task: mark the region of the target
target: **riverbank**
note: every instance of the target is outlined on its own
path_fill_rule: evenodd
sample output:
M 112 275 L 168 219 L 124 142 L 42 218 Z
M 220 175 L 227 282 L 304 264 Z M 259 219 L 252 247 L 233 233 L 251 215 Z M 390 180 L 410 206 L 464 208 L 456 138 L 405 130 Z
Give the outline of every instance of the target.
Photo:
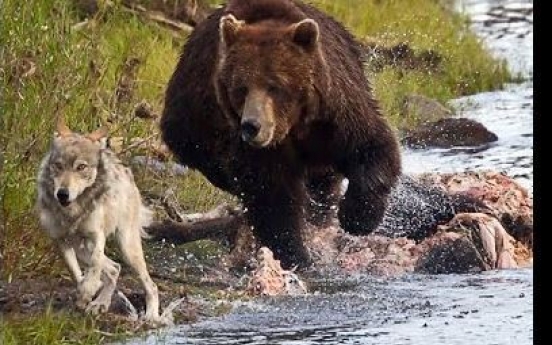
M 3 4 L 1 35 L 6 41 L 1 57 L 2 86 L 4 90 L 0 137 L 0 152 L 3 157 L 1 194 L 1 287 L 9 300 L 33 305 L 28 314 L 6 308 L 6 301 L 0 301 L 2 315 L 0 336 L 5 344 L 32 344 L 101 343 L 135 329 L 124 322 L 112 322 L 108 319 L 86 317 L 72 310 L 70 306 L 56 304 L 56 294 L 70 294 L 70 284 L 65 269 L 38 226 L 32 208 L 35 187 L 34 177 L 38 162 L 47 147 L 55 116 L 62 111 L 74 128 L 85 130 L 96 126 L 98 122 L 111 122 L 113 136 L 124 138 L 121 144 L 122 158 L 129 163 L 134 155 L 158 156 L 156 114 L 161 110 L 163 90 L 186 36 L 186 31 L 169 29 L 140 15 L 117 6 L 103 5 L 90 17 L 74 7 L 72 2 L 59 0 L 20 2 L 5 0 Z M 507 81 L 513 80 L 502 63 L 489 55 L 468 28 L 463 18 L 429 0 L 410 0 L 406 3 L 357 0 L 357 6 L 333 1 L 315 2 L 346 23 L 359 38 L 369 46 L 374 43 L 387 47 L 406 42 L 416 56 L 432 51 L 440 62 L 430 68 L 414 68 L 377 61 L 379 67 L 368 71 L 384 109 L 398 127 L 417 120 L 402 117 L 401 102 L 406 94 L 419 93 L 444 102 L 459 96 L 499 88 Z M 205 211 L 222 201 L 233 201 L 228 196 L 213 188 L 198 174 L 190 173 L 181 177 L 134 165 L 140 187 L 146 195 L 165 196 L 170 190 L 174 202 L 185 212 Z M 225 286 L 209 285 L 209 272 L 183 272 L 182 277 L 160 268 L 153 279 L 168 278 L 167 287 L 160 287 L 164 300 L 189 294 L 204 295 L 206 299 L 216 299 L 224 290 Z M 206 242 L 178 247 L 172 257 L 166 257 L 166 250 L 147 245 L 148 260 L 165 260 L 185 263 L 215 260 L 224 248 Z M 134 109 L 144 99 L 152 107 L 153 118 L 143 120 Z M 123 275 L 121 287 L 135 292 L 133 281 Z M 188 319 L 193 319 L 194 311 L 206 312 L 191 303 Z M 135 145 L 134 138 L 143 139 L 146 145 Z M 229 293 L 232 298 L 240 297 L 240 292 Z M 225 305 L 211 312 L 225 312 Z M 413 10 L 405 15 L 402 5 Z M 160 210 L 159 217 L 167 217 L 165 210 Z M 188 265 L 195 270 L 206 265 Z M 233 283 L 238 278 L 228 276 Z

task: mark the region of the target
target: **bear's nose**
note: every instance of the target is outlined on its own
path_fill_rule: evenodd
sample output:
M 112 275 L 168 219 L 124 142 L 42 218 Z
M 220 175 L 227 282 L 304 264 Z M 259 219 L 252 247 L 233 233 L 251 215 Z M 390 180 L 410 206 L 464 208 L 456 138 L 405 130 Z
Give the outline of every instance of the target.
M 251 141 L 251 140 L 257 136 L 260 130 L 261 126 L 260 122 L 255 119 L 248 119 L 250 120 L 246 120 L 242 121 L 241 126 L 241 135 L 243 140 L 247 142 Z
M 61 205 L 66 206 L 70 203 L 69 200 L 69 191 L 65 188 L 60 188 L 56 194 L 56 196 Z

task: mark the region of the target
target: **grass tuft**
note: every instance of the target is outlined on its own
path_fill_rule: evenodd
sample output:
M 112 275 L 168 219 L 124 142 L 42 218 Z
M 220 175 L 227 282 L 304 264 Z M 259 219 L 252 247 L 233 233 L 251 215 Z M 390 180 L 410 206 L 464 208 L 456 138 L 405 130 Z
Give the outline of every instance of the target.
M 51 345 L 96 345 L 102 343 L 106 340 L 106 335 L 96 331 L 92 331 L 97 328 L 95 322 L 91 317 L 76 316 L 68 313 L 53 312 L 51 308 L 47 308 L 43 314 L 34 315 L 29 317 L 18 316 L 7 319 L 0 319 L 0 343 L 4 345 L 42 345 L 46 344 Z

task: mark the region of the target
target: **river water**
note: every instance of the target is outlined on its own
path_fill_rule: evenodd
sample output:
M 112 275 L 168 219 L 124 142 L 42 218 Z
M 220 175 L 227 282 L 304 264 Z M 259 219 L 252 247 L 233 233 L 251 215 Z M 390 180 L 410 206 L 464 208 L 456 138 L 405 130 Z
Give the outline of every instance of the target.
M 498 141 L 481 151 L 463 148 L 418 150 L 404 150 L 404 167 L 407 172 L 452 172 L 473 171 L 487 169 L 502 171 L 515 178 L 532 192 L 533 180 L 533 2 L 524 0 L 466 0 L 458 2 L 458 9 L 469 14 L 473 22 L 472 27 L 482 38 L 491 51 L 498 57 L 506 59 L 511 71 L 526 80 L 522 83 L 506 85 L 505 90 L 482 93 L 454 100 L 451 104 L 456 110 L 457 115 L 474 119 L 482 123 L 499 137 Z
M 365 344 L 400 345 L 434 344 L 523 345 L 533 343 L 533 268 L 460 275 L 409 275 L 398 278 L 381 278 L 366 276 L 337 276 L 312 279 L 308 281 L 311 293 L 305 296 L 257 299 L 253 302 L 233 302 L 233 310 L 226 316 L 206 318 L 192 325 L 185 325 L 153 333 L 143 337 L 129 340 L 125 344 L 141 345 L 162 344 L 199 344 L 203 345 L 228 344 L 280 345 Z M 458 2 L 458 10 L 466 12 L 473 20 L 473 28 L 497 56 L 507 59 L 511 70 L 524 78 L 525 82 L 507 86 L 504 90 L 479 94 L 452 101 L 458 115 L 477 119 L 499 136 L 499 140 L 485 150 L 448 149 L 442 150 L 404 150 L 405 171 L 410 172 L 455 172 L 486 169 L 503 171 L 517 179 L 532 192 L 533 174 L 533 2 L 521 0 L 466 0 Z

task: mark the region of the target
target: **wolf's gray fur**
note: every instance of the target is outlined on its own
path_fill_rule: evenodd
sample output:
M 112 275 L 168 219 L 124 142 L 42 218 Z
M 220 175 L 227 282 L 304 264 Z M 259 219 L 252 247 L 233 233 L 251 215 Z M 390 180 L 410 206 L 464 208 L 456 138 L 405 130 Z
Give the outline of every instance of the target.
M 78 296 L 77 305 L 87 311 L 94 313 L 104 312 L 108 310 L 120 271 L 120 265 L 107 257 L 104 251 L 107 236 L 116 235 L 124 259 L 135 272 L 142 283 L 146 293 L 146 321 L 157 324 L 163 322 L 159 315 L 159 301 L 157 287 L 149 275 L 143 253 L 141 238 L 145 236 L 144 227 L 150 224 L 152 213 L 142 202 L 140 193 L 134 181 L 132 171 L 121 163 L 114 153 L 105 147 L 106 130 L 101 129 L 85 135 L 73 132 L 60 120 L 49 151 L 45 156 L 40 166 L 37 184 L 38 193 L 37 208 L 41 224 L 44 229 L 57 245 L 77 285 Z M 81 264 L 85 270 L 81 272 Z

